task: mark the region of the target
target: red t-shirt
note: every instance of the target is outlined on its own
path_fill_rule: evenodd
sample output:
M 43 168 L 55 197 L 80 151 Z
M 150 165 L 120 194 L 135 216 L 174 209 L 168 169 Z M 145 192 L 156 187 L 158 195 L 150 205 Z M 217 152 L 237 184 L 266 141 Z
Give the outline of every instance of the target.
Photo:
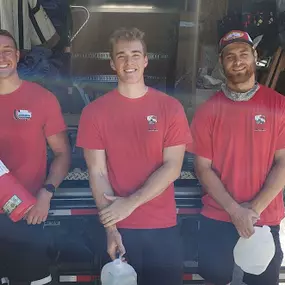
M 227 190 L 238 203 L 251 201 L 261 189 L 269 173 L 273 163 L 276 150 L 285 149 L 285 97 L 271 89 L 260 85 L 260 89 L 250 101 L 237 102 L 231 101 L 222 92 L 218 92 L 205 103 L 198 108 L 191 125 L 191 129 L 194 142 L 193 152 L 197 155 L 212 160 L 213 168 Z M 283 193 L 281 192 L 264 211 L 259 222 L 260 225 L 275 225 L 279 224 L 284 215 Z M 225 221 L 231 221 L 229 216 L 207 193 L 203 198 L 203 205 L 202 214 L 210 218 Z
M 49 91 L 34 83 L 23 81 L 22 85 L 15 92 L 5 95 L 0 95 L 0 158 L 11 172 L 27 190 L 34 194 L 41 188 L 46 178 L 47 150 L 46 138 L 63 131 L 66 129 L 58 101 Z
M 137 99 L 124 98 L 116 89 L 110 92 L 94 101 L 83 110 L 80 122 L 77 139 L 77 146 L 89 149 L 101 149 L 106 151 L 109 180 L 116 196 L 127 196 L 133 193 L 143 185 L 151 174 L 163 164 L 163 149 L 167 147 L 185 144 L 191 140 L 189 126 L 183 107 L 176 99 L 156 90 L 150 88 L 146 95 Z M 127 218 L 116 225 L 120 228 L 164 228 L 174 226 L 176 222 L 176 206 L 174 196 L 174 187 L 172 183 L 161 195 L 139 207 Z

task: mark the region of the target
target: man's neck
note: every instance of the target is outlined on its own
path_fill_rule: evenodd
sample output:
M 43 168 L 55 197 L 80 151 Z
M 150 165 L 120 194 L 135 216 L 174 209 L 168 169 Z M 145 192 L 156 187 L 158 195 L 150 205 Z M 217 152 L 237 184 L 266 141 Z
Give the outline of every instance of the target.
M 248 81 L 244 83 L 240 83 L 236 84 L 230 81 L 227 81 L 227 87 L 231 90 L 238 93 L 243 93 L 248 91 L 252 89 L 255 85 L 255 77 L 253 77 L 248 80 Z
M 254 97 L 256 93 L 259 89 L 259 84 L 255 84 L 255 80 L 251 81 L 244 84 L 232 84 L 232 82 L 227 82 L 227 84 L 222 84 L 221 89 L 226 97 L 231 100 L 234 101 L 240 101 L 238 102 L 244 101 L 248 101 Z
M 22 80 L 16 75 L 10 76 L 12 77 L 1 79 L 0 77 L 0 96 L 2 95 L 6 95 L 11 93 L 18 89 L 21 85 L 22 84 Z
M 127 84 L 119 81 L 118 86 L 118 90 L 120 94 L 128 98 L 134 99 L 142 97 L 146 94 L 147 90 L 147 87 L 144 82 L 142 82 L 134 84 Z

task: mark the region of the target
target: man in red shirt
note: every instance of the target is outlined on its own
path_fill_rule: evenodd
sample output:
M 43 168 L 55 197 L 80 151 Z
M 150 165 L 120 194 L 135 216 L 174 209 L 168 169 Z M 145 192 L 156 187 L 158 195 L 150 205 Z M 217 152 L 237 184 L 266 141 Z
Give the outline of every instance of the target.
M 22 221 L 14 223 L 9 218 L 1 209 L 0 222 L 0 254 L 1 258 L 0 265 L 0 277 L 8 277 L 11 284 L 30 284 L 35 281 L 35 284 L 48 284 L 51 280 L 49 267 L 50 263 L 48 252 L 50 242 L 43 230 L 43 222 L 47 219 L 51 198 L 56 188 L 62 181 L 66 175 L 69 167 L 69 146 L 65 131 L 65 125 L 58 102 L 55 97 L 47 90 L 36 84 L 21 80 L 17 73 L 17 63 L 19 59 L 19 55 L 14 38 L 6 30 L 0 30 L 0 159 L 6 166 L 14 177 L 29 191 L 37 198 L 37 202 Z M 46 140 L 55 155 L 47 179 L 46 177 L 47 151 Z
M 254 225 L 258 226 L 265 225 L 270 226 L 276 247 L 276 253 L 266 271 L 260 275 L 245 274 L 244 281 L 247 285 L 272 285 L 278 284 L 280 266 L 283 258 L 279 237 L 280 222 L 284 216 L 284 207 L 282 190 L 285 184 L 285 97 L 270 89 L 257 83 L 255 77 L 257 55 L 249 35 L 241 31 L 231 31 L 220 40 L 220 58 L 227 81 L 222 87 L 222 91 L 218 92 L 198 108 L 191 125 L 196 157 L 195 167 L 197 175 L 204 189 L 202 216 L 200 232 L 199 259 L 199 267 L 200 273 L 206 280 L 215 284 L 224 285 L 231 281 L 233 269 L 233 250 L 240 236 L 248 239 L 254 232 Z
M 154 285 L 158 284 L 171 285 L 182 284 L 182 261 L 180 236 L 176 224 L 176 208 L 173 183 L 180 175 L 186 145 L 190 140 L 190 133 L 187 119 L 183 107 L 176 99 L 156 90 L 146 86 L 144 80 L 144 70 L 148 63 L 145 44 L 141 30 L 134 29 L 120 29 L 114 32 L 111 38 L 111 66 L 118 76 L 118 88 L 97 99 L 84 109 L 80 122 L 77 145 L 83 147 L 90 175 L 90 182 L 102 224 L 106 227 L 108 251 L 111 258 L 115 259 L 118 250 L 121 256 L 125 254 L 126 246 L 126 258 L 137 272 L 140 285 Z

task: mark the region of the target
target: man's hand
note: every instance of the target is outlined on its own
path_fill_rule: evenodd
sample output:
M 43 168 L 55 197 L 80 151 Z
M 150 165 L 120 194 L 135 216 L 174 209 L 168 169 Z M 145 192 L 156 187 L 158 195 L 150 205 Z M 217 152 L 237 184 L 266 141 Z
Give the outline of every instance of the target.
M 103 225 L 107 228 L 108 227 L 113 226 L 118 222 L 128 217 L 135 209 L 134 203 L 128 198 L 126 197 L 121 197 L 111 196 L 104 194 L 105 198 L 110 201 L 113 201 L 113 203 L 102 210 L 99 213 L 100 220 Z
M 36 203 L 27 214 L 25 218 L 26 219 L 28 224 L 33 224 L 33 225 L 37 224 L 41 224 L 41 223 L 46 221 L 50 207 L 50 202 L 52 195 L 52 194 L 48 192 L 44 189 L 41 189 L 39 192 Z
M 231 219 L 237 230 L 240 236 L 244 238 L 250 238 L 254 233 L 254 225 L 257 221 L 259 219 L 259 215 L 254 211 L 250 208 L 250 204 L 247 203 L 240 205 L 237 207 L 230 213 Z
M 107 239 L 107 251 L 109 255 L 112 260 L 116 259 L 116 256 L 118 252 L 119 254 L 121 259 L 126 252 L 122 242 L 122 238 L 121 235 L 115 226 L 113 226 L 106 229 Z

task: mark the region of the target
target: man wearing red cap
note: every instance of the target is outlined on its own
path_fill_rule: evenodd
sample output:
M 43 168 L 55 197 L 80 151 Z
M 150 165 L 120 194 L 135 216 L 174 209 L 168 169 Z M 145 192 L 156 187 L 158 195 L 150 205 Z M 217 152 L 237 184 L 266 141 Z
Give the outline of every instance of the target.
M 220 59 L 227 81 L 218 92 L 198 108 L 192 122 L 191 127 L 194 143 L 193 151 L 196 156 L 195 164 L 196 172 L 205 192 L 203 203 L 199 243 L 199 265 L 200 275 L 209 282 L 219 285 L 225 285 L 231 282 L 234 265 L 233 250 L 239 238 L 250 238 L 254 233 L 254 226 L 269 225 L 275 242 L 276 252 L 266 271 L 259 275 L 244 274 L 244 282 L 248 285 L 272 285 L 278 284 L 279 272 L 283 256 L 279 236 L 280 223 L 284 216 L 284 207 L 282 190 L 285 184 L 285 97 L 270 89 L 257 83 L 255 76 L 257 54 L 250 36 L 242 31 L 231 31 L 220 40 Z

